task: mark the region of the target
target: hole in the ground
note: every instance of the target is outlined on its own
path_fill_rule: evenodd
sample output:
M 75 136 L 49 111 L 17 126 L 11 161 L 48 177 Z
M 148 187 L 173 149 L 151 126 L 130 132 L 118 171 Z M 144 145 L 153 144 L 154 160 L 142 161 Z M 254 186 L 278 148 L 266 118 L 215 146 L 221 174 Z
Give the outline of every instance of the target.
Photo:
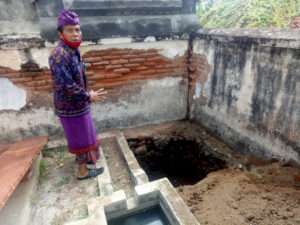
M 224 169 L 226 165 L 225 161 L 216 157 L 210 147 L 203 142 L 192 140 L 175 140 L 172 138 L 168 140 L 158 139 L 160 140 L 154 140 L 151 138 L 146 138 L 144 139 L 127 139 L 128 143 L 143 170 L 145 171 L 150 181 L 156 180 L 164 177 L 168 178 L 174 187 L 177 187 L 181 185 L 194 185 L 202 179 L 205 178 L 208 173 L 219 170 Z

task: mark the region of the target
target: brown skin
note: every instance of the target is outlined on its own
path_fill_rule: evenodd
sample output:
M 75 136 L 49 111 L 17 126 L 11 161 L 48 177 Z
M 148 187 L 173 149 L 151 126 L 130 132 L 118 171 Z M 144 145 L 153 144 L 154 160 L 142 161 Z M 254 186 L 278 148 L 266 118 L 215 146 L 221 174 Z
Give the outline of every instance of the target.
M 64 26 L 63 28 L 63 32 L 58 31 L 58 34 L 61 39 L 63 39 L 63 35 L 68 41 L 73 42 L 77 42 L 81 41 L 82 37 L 82 33 L 79 25 L 72 25 L 68 26 Z M 93 91 L 93 90 L 89 92 L 90 96 L 90 102 L 95 102 L 100 101 L 106 98 L 104 95 L 107 93 L 103 88 L 96 91 Z M 89 170 L 88 169 L 86 163 L 82 164 L 78 164 L 78 169 L 77 176 L 78 178 L 82 178 L 88 175 Z

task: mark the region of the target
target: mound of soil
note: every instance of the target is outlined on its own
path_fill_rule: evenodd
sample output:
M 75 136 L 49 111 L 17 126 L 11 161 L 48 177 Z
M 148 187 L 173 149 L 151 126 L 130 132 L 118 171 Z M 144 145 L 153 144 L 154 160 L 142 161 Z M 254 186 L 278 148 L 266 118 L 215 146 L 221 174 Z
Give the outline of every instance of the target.
M 237 169 L 226 169 L 210 173 L 206 178 L 194 185 L 180 186 L 177 190 L 188 206 L 194 215 L 201 224 L 216 225 L 259 225 L 263 224 L 278 225 L 300 225 L 300 169 L 286 166 L 283 162 L 277 162 L 275 163 L 268 163 L 264 165 L 248 165 L 247 171 L 241 171 Z

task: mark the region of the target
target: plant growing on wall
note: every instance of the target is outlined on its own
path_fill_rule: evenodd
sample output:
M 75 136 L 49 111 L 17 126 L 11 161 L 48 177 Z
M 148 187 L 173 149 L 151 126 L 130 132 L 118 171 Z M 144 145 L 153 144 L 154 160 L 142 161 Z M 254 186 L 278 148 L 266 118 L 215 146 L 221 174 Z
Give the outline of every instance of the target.
M 204 27 L 213 28 L 220 28 L 241 27 L 252 28 L 256 27 L 263 28 L 272 27 L 285 28 L 289 26 L 292 17 L 295 16 L 300 15 L 300 0 L 220 0 L 206 12 L 202 0 L 197 4 L 199 4 L 197 14 Z

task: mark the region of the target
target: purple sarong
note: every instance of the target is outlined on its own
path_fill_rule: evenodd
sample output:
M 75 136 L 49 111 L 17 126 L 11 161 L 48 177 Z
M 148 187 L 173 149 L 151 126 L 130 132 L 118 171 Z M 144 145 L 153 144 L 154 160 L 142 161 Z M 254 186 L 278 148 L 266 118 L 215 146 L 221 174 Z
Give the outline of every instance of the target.
M 94 164 L 100 158 L 99 147 L 99 142 L 97 134 L 94 125 L 90 111 L 86 114 L 74 117 L 63 117 L 59 116 L 68 142 L 68 149 L 70 153 L 76 154 L 77 159 L 79 164 L 90 162 Z

